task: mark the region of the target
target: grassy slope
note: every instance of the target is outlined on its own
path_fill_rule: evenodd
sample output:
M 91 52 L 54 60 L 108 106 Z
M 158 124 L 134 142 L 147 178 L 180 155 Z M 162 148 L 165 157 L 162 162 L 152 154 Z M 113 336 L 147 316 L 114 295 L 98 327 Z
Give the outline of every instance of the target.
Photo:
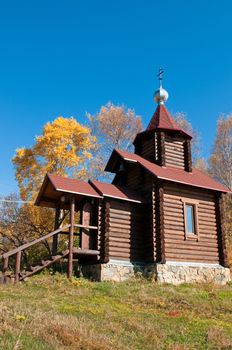
M 183 285 L 176 287 L 167 285 L 161 286 L 151 282 L 139 280 L 117 284 L 111 283 L 92 283 L 84 280 L 73 279 L 71 283 L 63 276 L 40 275 L 32 278 L 28 282 L 15 286 L 0 286 L 0 349 L 21 349 L 25 350 L 62 349 L 169 349 L 177 350 L 184 349 L 232 349 L 232 286 L 220 287 L 194 285 L 190 286 Z

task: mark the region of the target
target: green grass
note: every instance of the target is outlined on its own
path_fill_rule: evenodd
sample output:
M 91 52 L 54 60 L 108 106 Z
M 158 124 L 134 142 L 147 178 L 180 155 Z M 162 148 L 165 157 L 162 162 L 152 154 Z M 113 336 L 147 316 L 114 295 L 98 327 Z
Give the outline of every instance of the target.
M 120 283 L 103 282 L 103 283 L 89 282 L 83 279 L 75 279 L 68 281 L 64 275 L 52 275 L 47 274 L 34 277 L 24 283 L 16 285 L 0 285 L 0 349 L 28 350 L 87 349 L 93 350 L 120 349 L 139 349 L 143 350 L 158 349 L 182 350 L 189 349 L 232 349 L 232 285 L 221 287 L 210 285 L 183 285 L 179 286 L 161 285 L 141 279 Z

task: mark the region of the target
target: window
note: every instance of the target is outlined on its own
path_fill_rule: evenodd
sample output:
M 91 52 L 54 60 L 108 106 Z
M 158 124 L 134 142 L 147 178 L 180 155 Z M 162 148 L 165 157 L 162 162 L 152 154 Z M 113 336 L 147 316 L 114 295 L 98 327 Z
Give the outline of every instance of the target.
M 196 201 L 191 201 L 189 202 L 188 200 L 182 199 L 184 207 L 184 217 L 185 235 L 185 239 L 190 239 L 192 238 L 197 240 L 198 241 L 199 239 L 197 210 L 198 206 L 198 202 Z
M 195 218 L 194 220 L 195 214 L 194 205 L 186 204 L 186 213 L 185 217 L 186 223 L 186 230 L 188 234 L 195 234 Z

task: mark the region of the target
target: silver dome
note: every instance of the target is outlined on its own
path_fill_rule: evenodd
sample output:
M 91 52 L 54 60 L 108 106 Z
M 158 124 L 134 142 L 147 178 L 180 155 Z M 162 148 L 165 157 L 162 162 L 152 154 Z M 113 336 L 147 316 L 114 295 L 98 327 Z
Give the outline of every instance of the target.
M 162 86 L 157 90 L 156 90 L 153 96 L 156 103 L 157 102 L 159 104 L 163 104 L 167 101 L 168 97 L 169 96 L 167 91 L 166 90 L 162 88 Z

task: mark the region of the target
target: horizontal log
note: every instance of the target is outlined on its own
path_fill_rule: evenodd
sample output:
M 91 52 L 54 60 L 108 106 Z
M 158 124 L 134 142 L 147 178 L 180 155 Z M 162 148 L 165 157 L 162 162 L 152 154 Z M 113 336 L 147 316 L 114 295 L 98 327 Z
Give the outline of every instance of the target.
M 129 224 L 122 224 L 116 223 L 108 222 L 109 227 L 112 228 L 110 227 L 119 228 L 124 228 L 131 229 L 131 225 Z
M 188 255 L 199 257 L 197 256 L 203 257 L 201 256 L 208 257 L 213 257 L 218 258 L 218 251 L 213 251 L 206 248 L 204 249 L 200 248 L 195 250 L 181 247 L 177 248 L 166 247 L 166 244 L 165 246 L 165 253 L 168 254 L 179 254 L 187 256 L 190 256 Z
M 184 155 L 182 151 L 176 152 L 172 150 L 169 149 L 165 154 L 165 159 L 176 159 L 182 161 L 184 160 Z
M 164 221 L 164 229 L 179 230 L 177 231 L 182 230 L 184 230 L 184 225 L 174 224 L 175 223 L 171 224 L 166 224 Z
M 145 251 L 144 249 L 144 251 L 140 250 L 129 249 L 127 250 L 126 248 L 122 249 L 118 249 L 115 247 L 110 247 L 109 252 L 110 250 L 110 256 L 111 254 L 114 255 L 118 254 L 116 255 L 120 256 L 129 257 L 133 255 L 141 256 L 144 255 Z
M 202 224 L 203 225 L 209 225 L 207 224 L 212 225 L 214 225 L 216 228 L 216 223 L 215 218 L 211 218 L 211 217 L 207 219 L 206 217 L 203 217 L 199 215 L 199 214 L 198 212 L 197 219 L 198 217 L 198 222 Z
M 131 226 L 131 219 L 114 218 L 110 216 L 108 219 L 110 224 L 114 225 L 115 224 L 127 225 Z
M 136 237 L 132 239 L 133 238 L 123 236 L 122 238 L 122 236 L 118 237 L 120 236 L 114 237 L 116 236 L 110 236 L 110 242 L 127 243 L 132 244 L 136 243 L 137 244 L 142 244 L 140 245 L 146 244 L 146 242 L 143 237 Z
M 183 240 L 185 239 L 185 235 L 184 231 L 176 233 L 175 231 L 168 230 L 172 233 L 167 233 L 167 229 L 165 232 L 165 238 L 170 239 Z M 217 236 L 215 235 L 200 233 L 198 236 L 199 241 L 204 242 L 213 242 L 213 243 L 217 242 Z
M 198 224 L 200 231 L 202 228 L 202 230 L 206 229 L 207 230 L 211 230 L 216 231 L 217 229 L 216 224 L 212 223 L 213 222 L 209 222 L 206 224 L 207 223 L 200 221 L 202 220 L 198 220 Z
M 164 207 L 164 215 L 167 217 L 172 218 L 177 217 L 183 219 L 184 217 L 182 208 L 180 211 L 180 209 L 176 209 L 168 208 Z
M 183 208 L 183 202 L 181 200 L 166 198 L 165 194 L 164 197 L 164 205 L 168 207 L 175 208 L 181 208 L 179 209 Z
M 184 164 L 184 157 L 180 157 L 177 155 L 172 155 L 174 156 L 166 154 L 165 159 L 166 163 L 167 162 L 175 163 L 174 162 L 181 164 Z
M 209 247 L 214 249 L 218 249 L 218 245 L 217 242 L 203 241 L 204 240 L 194 241 L 187 240 L 176 238 L 178 239 L 174 238 L 165 237 L 164 242 L 165 240 L 165 244 L 178 248 L 179 246 L 186 245 L 190 247 Z
M 195 189 L 193 190 L 188 189 L 184 189 L 181 185 L 177 188 L 172 185 L 171 187 L 169 183 L 165 183 L 164 186 L 165 192 L 167 195 L 176 196 L 182 196 L 186 197 L 190 196 L 197 196 L 200 201 L 201 199 L 204 203 L 206 200 L 206 204 L 208 201 L 214 203 L 214 198 L 213 194 L 203 191 L 205 190 L 200 191 Z
M 201 199 L 200 198 L 198 205 L 199 209 L 203 210 L 202 211 L 206 210 L 210 210 L 214 212 L 215 212 L 215 206 L 214 202 L 209 201 L 211 200 L 205 201 L 204 201 Z
M 179 225 L 184 226 L 184 222 L 183 217 L 172 217 L 164 215 L 164 222 L 166 225 L 170 225 L 168 224 L 173 225 L 173 224 L 175 225 Z
M 115 242 L 111 242 L 110 241 L 109 246 L 112 250 L 113 251 L 129 251 L 127 252 L 134 251 L 142 251 L 146 250 L 147 246 L 145 245 L 137 245 L 135 244 L 131 245 L 126 243 L 116 244 Z
M 112 227 L 111 226 L 110 231 L 113 235 L 113 233 L 122 234 L 120 233 L 125 234 L 129 234 L 130 236 L 131 232 L 131 229 L 123 228 L 118 228 Z
M 180 153 L 177 153 L 169 152 L 165 154 L 165 160 L 176 160 L 178 162 L 184 162 L 184 155 Z
M 218 259 L 218 258 L 217 254 L 213 253 L 216 255 L 208 255 L 202 254 L 200 251 L 200 255 L 195 252 L 190 253 L 188 250 L 186 253 L 179 252 L 181 251 L 176 251 L 170 252 L 166 250 L 165 253 L 167 259 L 170 258 L 183 258 L 187 261 L 191 260 L 189 259 L 194 259 L 199 261 L 212 260 L 217 261 Z
M 219 259 L 212 258 L 204 258 L 188 257 L 188 258 L 180 256 L 176 256 L 168 255 L 167 257 L 166 255 L 166 260 L 170 261 L 183 262 L 197 262 L 197 263 L 201 262 L 206 263 L 217 264 L 219 263 Z
M 218 248 L 214 248 L 206 246 L 197 247 L 189 246 L 179 246 L 175 247 L 174 245 L 169 245 L 165 244 L 165 251 L 167 252 L 171 252 L 175 253 L 177 252 L 181 253 L 186 252 L 186 254 L 190 252 L 193 254 L 198 254 L 198 253 L 202 255 L 214 254 L 218 255 Z

